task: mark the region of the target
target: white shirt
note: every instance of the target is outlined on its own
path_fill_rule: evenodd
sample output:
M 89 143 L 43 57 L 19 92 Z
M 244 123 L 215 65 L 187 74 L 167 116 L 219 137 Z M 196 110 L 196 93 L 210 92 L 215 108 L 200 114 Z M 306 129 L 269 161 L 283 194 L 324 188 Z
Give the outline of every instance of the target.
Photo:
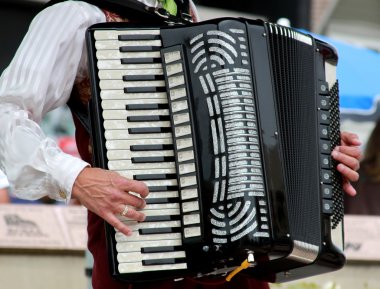
M 0 189 L 3 189 L 8 187 L 9 185 L 8 179 L 7 178 L 5 174 L 0 170 Z
M 0 77 L 0 168 L 5 171 L 13 191 L 17 197 L 25 199 L 37 199 L 47 195 L 54 199 L 69 201 L 74 181 L 83 168 L 90 164 L 68 154 L 63 153 L 55 142 L 50 138 L 46 137 L 38 124 L 47 112 L 65 104 L 68 100 L 74 83 L 83 79 L 87 65 L 87 55 L 85 41 L 85 32 L 88 27 L 93 24 L 106 21 L 104 13 L 98 8 L 85 2 L 75 1 L 67 1 L 52 6 L 39 13 L 34 19 L 13 60 Z M 151 6 L 157 2 L 152 0 L 140 0 Z

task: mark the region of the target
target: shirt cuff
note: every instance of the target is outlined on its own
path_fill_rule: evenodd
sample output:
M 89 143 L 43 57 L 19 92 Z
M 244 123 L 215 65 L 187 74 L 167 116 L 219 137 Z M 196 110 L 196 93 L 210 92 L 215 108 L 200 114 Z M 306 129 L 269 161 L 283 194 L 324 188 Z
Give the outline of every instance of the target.
M 76 157 L 63 153 L 61 153 L 54 156 L 54 160 L 55 166 L 52 170 L 51 173 L 52 178 L 54 179 L 60 189 L 58 192 L 51 192 L 53 193 L 49 196 L 57 200 L 63 200 L 67 203 L 70 201 L 73 187 L 75 181 L 77 177 L 84 168 L 90 166 L 88 163 Z

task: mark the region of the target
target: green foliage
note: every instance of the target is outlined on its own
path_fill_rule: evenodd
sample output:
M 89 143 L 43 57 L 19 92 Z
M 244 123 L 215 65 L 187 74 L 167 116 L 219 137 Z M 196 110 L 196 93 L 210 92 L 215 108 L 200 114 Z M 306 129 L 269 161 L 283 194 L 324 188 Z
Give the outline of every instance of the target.
M 159 0 L 159 1 L 162 5 L 164 9 L 168 11 L 170 14 L 175 16 L 177 13 L 177 6 L 175 2 L 175 0 Z

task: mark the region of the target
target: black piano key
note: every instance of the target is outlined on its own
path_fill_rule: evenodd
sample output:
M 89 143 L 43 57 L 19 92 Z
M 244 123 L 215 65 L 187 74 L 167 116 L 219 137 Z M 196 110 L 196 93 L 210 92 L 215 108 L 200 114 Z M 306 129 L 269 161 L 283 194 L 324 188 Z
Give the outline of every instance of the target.
M 181 220 L 181 216 L 179 215 L 161 215 L 157 216 L 146 216 L 144 220 L 144 222 L 157 222 L 172 221 L 176 221 Z
M 128 128 L 129 135 L 130 134 L 142 134 L 159 133 L 165 133 L 172 132 L 172 128 L 170 127 L 144 127 L 140 128 Z
M 130 64 L 147 64 L 162 63 L 161 58 L 153 58 L 147 57 L 145 58 L 121 58 L 121 64 L 125 65 Z
M 179 198 L 147 198 L 149 199 L 145 199 L 146 204 L 160 204 L 175 203 L 179 203 Z
M 178 190 L 178 186 L 149 186 L 148 188 L 150 192 L 163 192 L 172 191 L 176 191 Z
M 128 116 L 127 119 L 130 122 L 141 122 L 158 121 L 166 121 L 170 120 L 170 116 L 168 115 L 148 115 L 144 116 Z
M 159 234 L 174 233 L 178 233 L 182 231 L 183 230 L 179 227 L 170 228 L 172 227 L 167 227 L 165 228 L 152 228 L 140 229 L 138 230 L 140 235 L 144 235 Z
M 121 34 L 123 35 L 118 35 L 118 40 L 120 41 L 137 40 L 158 40 L 160 39 L 160 35 L 148 34 Z
M 121 46 L 119 49 L 120 52 L 144 52 L 159 51 L 160 49 L 160 47 L 158 46 Z
M 173 162 L 175 161 L 175 157 L 174 156 L 172 157 L 135 157 L 131 158 L 132 163 L 149 163 L 166 162 Z
M 173 150 L 174 148 L 174 146 L 172 145 L 132 145 L 131 147 L 130 145 L 130 150 L 133 151 L 158 151 L 169 150 Z
M 141 248 L 141 253 L 158 253 L 171 252 L 183 250 L 184 249 L 179 246 L 162 246 L 158 247 L 147 247 Z
M 177 175 L 175 174 L 144 174 L 142 175 L 134 175 L 133 178 L 135 180 L 143 181 L 150 180 L 163 180 L 172 179 L 176 179 Z
M 144 87 L 143 86 L 141 87 L 125 87 L 124 89 L 124 93 L 149 93 L 160 92 L 164 92 L 166 91 L 166 87 L 159 87 L 151 86 L 153 87 L 148 86 Z
M 162 75 L 158 75 L 149 74 L 145 75 L 124 75 L 123 77 L 123 81 L 140 81 L 157 80 L 164 80 L 164 76 Z
M 166 259 L 160 259 L 144 260 L 143 259 L 142 264 L 146 266 L 152 265 L 156 265 L 173 264 L 182 263 L 186 263 L 186 259 L 184 258 L 168 258 Z
M 152 110 L 165 109 L 169 109 L 168 104 L 158 104 L 153 103 L 151 104 L 127 104 L 126 106 L 126 110 Z

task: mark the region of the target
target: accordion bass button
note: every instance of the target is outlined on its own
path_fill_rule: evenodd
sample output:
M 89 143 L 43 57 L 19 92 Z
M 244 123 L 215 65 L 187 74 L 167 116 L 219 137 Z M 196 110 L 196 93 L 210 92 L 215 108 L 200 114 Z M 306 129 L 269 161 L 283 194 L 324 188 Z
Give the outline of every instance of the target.
M 323 213 L 328 214 L 329 214 L 329 215 L 333 213 L 333 201 L 331 200 L 323 199 L 322 202 L 322 209 Z

